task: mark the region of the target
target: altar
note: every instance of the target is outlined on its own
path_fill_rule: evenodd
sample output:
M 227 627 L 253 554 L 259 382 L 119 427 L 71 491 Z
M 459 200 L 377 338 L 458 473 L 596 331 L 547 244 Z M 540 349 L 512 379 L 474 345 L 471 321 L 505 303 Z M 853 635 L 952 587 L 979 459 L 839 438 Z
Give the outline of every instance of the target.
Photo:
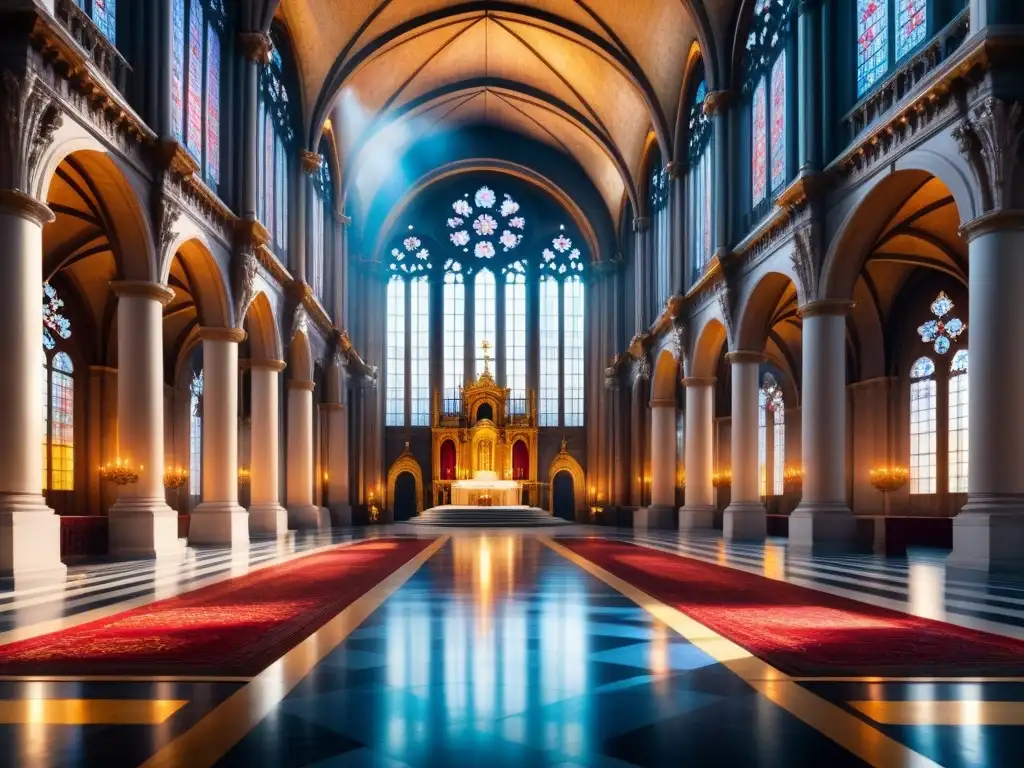
M 521 505 L 521 486 L 517 481 L 499 479 L 495 471 L 477 470 L 472 479 L 455 480 L 451 484 L 451 504 L 458 506 L 486 506 L 509 507 Z

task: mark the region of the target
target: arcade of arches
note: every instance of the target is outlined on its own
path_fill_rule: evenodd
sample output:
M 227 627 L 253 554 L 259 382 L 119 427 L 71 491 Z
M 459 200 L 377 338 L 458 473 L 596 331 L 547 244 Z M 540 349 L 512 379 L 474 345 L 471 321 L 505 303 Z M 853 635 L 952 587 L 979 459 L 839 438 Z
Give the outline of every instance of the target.
M 1024 427 L 1015 398 L 1024 376 L 1004 350 L 1024 319 L 1012 289 L 1018 277 L 1021 107 L 993 83 L 988 49 L 967 44 L 1000 14 L 989 0 L 919 3 L 918 16 L 825 17 L 818 3 L 761 0 L 736 4 L 735 38 L 724 36 L 731 3 L 710 4 L 703 16 L 664 0 L 660 19 L 561 3 L 509 3 L 498 10 L 437 6 L 412 19 L 396 4 L 350 3 L 325 27 L 326 0 L 166 3 L 142 12 L 79 2 L 36 11 L 34 46 L 5 69 L 6 128 L 2 228 L 12 278 L 3 284 L 4 410 L 1 570 L 60 570 L 60 518 L 105 517 L 110 555 L 176 555 L 181 514 L 192 543 L 242 544 L 250 535 L 394 516 L 386 478 L 398 459 L 418 465 L 423 487 L 400 483 L 406 511 L 440 504 L 472 463 L 437 435 L 465 441 L 474 422 L 494 425 L 493 473 L 520 482 L 528 504 L 553 508 L 549 468 L 566 452 L 585 477 L 557 494 L 575 519 L 648 527 L 721 528 L 726 539 L 757 539 L 782 524 L 794 546 L 853 545 L 860 517 L 953 518 L 953 559 L 970 568 L 1014 567 L 1024 556 L 1024 486 L 1014 460 Z M 73 98 L 39 45 L 90 28 L 100 33 L 65 45 L 64 59 L 90 55 L 102 64 L 86 77 L 115 121 L 104 121 Z M 857 64 L 855 78 L 818 71 L 824 29 Z M 467 412 L 464 394 L 486 375 L 502 395 L 502 411 Z M 159 43 L 123 32 L 151 14 L 164 23 Z M 870 472 L 905 468 L 907 481 L 882 494 Z M 918 80 L 903 99 L 895 75 L 912 65 Z

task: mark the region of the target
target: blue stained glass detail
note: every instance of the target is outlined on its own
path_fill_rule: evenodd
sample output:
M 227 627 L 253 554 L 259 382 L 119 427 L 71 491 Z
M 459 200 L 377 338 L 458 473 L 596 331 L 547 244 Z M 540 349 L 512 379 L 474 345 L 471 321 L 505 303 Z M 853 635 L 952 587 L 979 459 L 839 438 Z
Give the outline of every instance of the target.
M 934 349 L 940 354 L 944 354 L 949 350 L 951 342 L 960 336 L 966 329 L 966 324 L 958 318 L 943 319 L 955 308 L 953 302 L 944 292 L 940 292 L 937 297 L 930 305 L 930 310 L 939 319 L 927 321 L 917 329 L 924 343 L 934 342 Z
M 116 0 L 92 0 L 92 20 L 100 31 L 111 43 L 116 45 Z
M 954 373 L 963 373 L 968 371 L 968 350 L 964 349 L 961 349 L 953 356 L 950 368 L 950 371 Z
M 202 0 L 191 0 L 189 12 L 188 63 L 187 71 L 188 75 L 186 106 L 186 147 L 196 159 L 201 159 L 202 153 L 203 98 L 202 91 L 203 87 L 204 37 Z
M 944 316 L 953 309 L 954 305 L 952 301 L 944 292 L 940 292 L 935 301 L 931 304 L 930 308 L 933 314 L 940 318 Z
M 900 60 L 924 40 L 927 32 L 927 0 L 896 0 L 897 4 L 896 23 L 896 59 Z
M 936 352 L 940 354 L 945 354 L 950 349 L 950 340 L 945 336 L 939 336 L 935 341 L 934 347 Z
M 857 95 L 861 96 L 883 77 L 889 66 L 888 53 L 888 0 L 858 0 L 857 7 Z
M 958 338 L 966 327 L 964 323 L 959 318 L 954 318 L 945 323 L 945 328 L 946 332 L 950 338 L 954 339 Z
M 771 71 L 770 99 L 771 97 L 770 141 L 771 187 L 774 191 L 783 184 L 786 178 L 786 55 L 784 49 L 779 55 Z
M 919 327 L 918 332 L 924 342 L 931 342 L 939 335 L 938 322 L 935 320 L 930 320 Z
M 214 186 L 220 182 L 220 143 L 219 139 L 220 121 L 220 74 L 221 58 L 220 35 L 211 25 L 207 30 L 207 52 L 206 75 L 207 92 L 206 125 L 206 160 L 207 178 Z
M 185 0 L 174 0 L 172 15 L 172 112 L 172 136 L 180 142 L 184 136 L 184 89 L 185 57 Z
M 58 295 L 55 289 L 47 282 L 43 282 L 43 345 L 45 349 L 50 350 L 54 349 L 56 345 L 55 336 L 65 340 L 71 337 L 71 321 L 60 312 L 64 305 L 64 301 Z
M 919 379 L 928 377 L 933 375 L 935 371 L 935 364 L 929 357 L 921 357 L 916 360 L 911 369 L 910 374 L 911 379 Z

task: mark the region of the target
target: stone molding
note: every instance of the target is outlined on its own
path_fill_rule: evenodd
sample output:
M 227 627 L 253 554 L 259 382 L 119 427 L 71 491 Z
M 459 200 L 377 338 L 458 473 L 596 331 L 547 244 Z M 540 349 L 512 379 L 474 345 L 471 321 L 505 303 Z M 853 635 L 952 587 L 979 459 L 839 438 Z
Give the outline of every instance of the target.
M 731 364 L 755 363 L 760 364 L 767 362 L 768 358 L 763 352 L 759 352 L 739 350 L 739 351 L 728 352 L 725 356 L 725 360 Z
M 245 331 L 239 328 L 229 328 L 202 326 L 200 329 L 200 337 L 202 341 L 220 341 L 238 343 L 242 342 L 246 337 Z
M 305 380 L 289 379 L 286 383 L 286 388 L 289 389 L 309 391 L 312 392 L 315 388 L 315 382 L 310 380 Z
M 714 386 L 717 380 L 715 377 L 687 377 L 682 379 L 681 384 L 684 388 L 691 387 L 705 387 Z
M 131 280 L 123 280 L 121 281 L 111 281 L 110 287 L 118 297 L 137 297 L 154 299 L 165 306 L 174 298 L 175 294 L 173 290 L 164 284 L 145 281 Z
M 269 370 L 277 372 L 281 372 L 285 370 L 287 365 L 284 361 L 278 360 L 261 360 L 245 359 L 239 361 L 239 365 L 244 368 L 252 369 Z
M 854 307 L 856 302 L 844 299 L 821 299 L 808 302 L 797 308 L 797 313 L 800 318 L 805 318 L 819 316 L 848 316 Z
M 1013 230 L 1024 230 L 1024 209 L 1005 209 L 990 212 L 979 216 L 961 227 L 960 234 L 969 244 L 974 238 L 998 231 Z
M 677 409 L 677 402 L 673 399 L 659 398 L 657 399 L 651 399 L 649 405 L 651 409 L 663 407 Z
M 0 213 L 19 216 L 30 220 L 41 227 L 51 223 L 55 220 L 55 214 L 46 204 L 18 190 L 0 190 Z

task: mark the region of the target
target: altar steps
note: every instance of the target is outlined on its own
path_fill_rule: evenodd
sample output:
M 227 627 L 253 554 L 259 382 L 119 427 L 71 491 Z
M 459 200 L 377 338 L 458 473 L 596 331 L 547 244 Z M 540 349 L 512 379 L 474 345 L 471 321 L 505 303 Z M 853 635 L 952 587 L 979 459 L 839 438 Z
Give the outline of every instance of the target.
M 443 527 L 550 527 L 572 524 L 537 507 L 492 507 L 470 506 L 442 506 L 426 510 L 420 515 L 407 520 L 410 524 Z

